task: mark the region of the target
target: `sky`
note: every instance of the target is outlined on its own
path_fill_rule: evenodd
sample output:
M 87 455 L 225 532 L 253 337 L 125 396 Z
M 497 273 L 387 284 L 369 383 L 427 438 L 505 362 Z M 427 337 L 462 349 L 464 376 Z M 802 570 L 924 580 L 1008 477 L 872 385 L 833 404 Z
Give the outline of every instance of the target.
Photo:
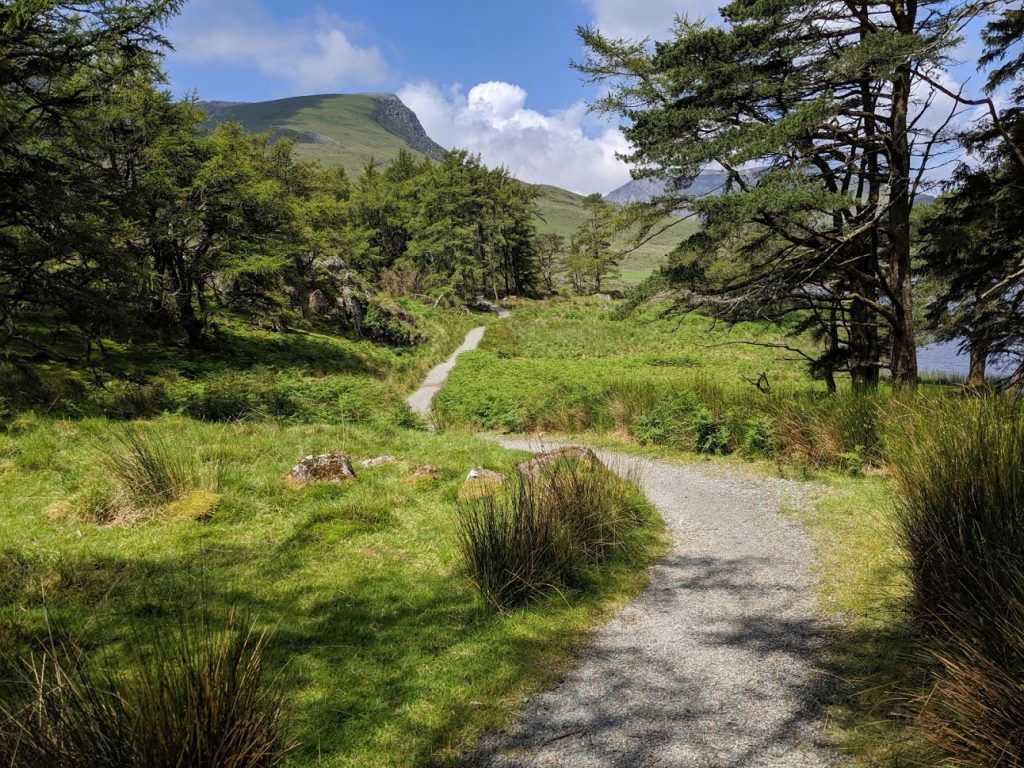
M 180 96 L 195 92 L 203 100 L 260 101 L 309 94 L 384 91 L 397 93 L 417 114 L 429 135 L 445 147 L 462 147 L 478 153 L 489 166 L 504 165 L 517 177 L 529 182 L 553 184 L 583 193 L 607 192 L 629 180 L 629 168 L 615 155 L 628 149 L 617 125 L 588 112 L 586 104 L 598 94 L 569 64 L 584 54 L 575 32 L 578 25 L 592 26 L 613 37 L 663 39 L 677 13 L 718 22 L 718 0 L 519 0 L 507 3 L 489 0 L 191 0 L 166 31 L 174 48 L 164 64 L 172 90 Z

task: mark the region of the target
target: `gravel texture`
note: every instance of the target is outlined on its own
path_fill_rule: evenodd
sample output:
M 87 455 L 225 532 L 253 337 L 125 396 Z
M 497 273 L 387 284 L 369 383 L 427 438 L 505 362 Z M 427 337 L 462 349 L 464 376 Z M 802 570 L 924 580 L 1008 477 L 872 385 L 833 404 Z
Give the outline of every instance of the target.
M 723 467 L 680 466 L 598 451 L 600 458 L 618 471 L 633 474 L 666 521 L 672 549 L 651 570 L 647 589 L 596 633 L 572 670 L 557 687 L 526 701 L 518 723 L 507 732 L 491 735 L 467 761 L 468 765 L 501 767 L 552 766 L 627 768 L 647 766 L 755 767 L 769 766 L 811 768 L 844 764 L 821 734 L 821 704 L 827 685 L 816 665 L 820 629 L 815 619 L 814 560 L 811 542 L 800 524 L 777 513 L 781 507 L 806 503 L 812 491 L 805 483 L 759 477 Z M 521 441 L 503 441 L 507 447 L 535 450 L 556 447 Z
M 428 374 L 422 386 L 406 399 L 408 404 L 413 412 L 425 417 L 429 416 L 432 401 L 438 390 L 443 386 L 461 353 L 474 349 L 478 346 L 484 335 L 485 327 L 481 326 L 472 329 L 467 334 L 463 342 L 445 362 L 434 367 Z

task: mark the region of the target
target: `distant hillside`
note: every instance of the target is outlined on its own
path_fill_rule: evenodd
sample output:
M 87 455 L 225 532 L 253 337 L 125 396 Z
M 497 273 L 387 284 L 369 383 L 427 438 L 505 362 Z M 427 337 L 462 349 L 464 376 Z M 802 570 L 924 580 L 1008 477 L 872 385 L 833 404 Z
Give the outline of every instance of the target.
M 665 186 L 663 181 L 651 179 L 640 179 L 630 181 L 604 196 L 606 200 L 618 205 L 625 205 L 636 202 L 647 202 L 663 192 Z M 700 174 L 690 186 L 685 189 L 687 194 L 698 196 L 706 196 L 719 194 L 723 191 L 726 180 L 726 173 L 706 171 Z M 930 194 L 919 193 L 916 197 L 916 203 L 924 204 L 933 202 L 935 198 Z M 742 174 L 752 179 L 759 175 L 760 169 L 753 169 Z
M 259 132 L 270 131 L 276 136 L 287 136 L 297 140 L 296 155 L 301 158 L 316 159 L 328 165 L 341 165 L 353 176 L 357 175 L 372 157 L 384 163 L 391 160 L 402 148 L 438 161 L 445 150 L 427 135 L 415 114 L 395 94 L 367 93 L 306 96 L 264 102 L 246 103 L 217 101 L 201 102 L 199 106 L 207 112 L 211 124 L 232 120 L 237 121 L 250 131 Z
M 416 115 L 395 94 L 379 93 L 304 96 L 263 102 L 206 101 L 199 104 L 207 113 L 210 126 L 233 119 L 252 132 L 269 132 L 278 137 L 293 137 L 297 142 L 294 154 L 301 158 L 318 160 L 326 165 L 342 165 L 353 179 L 372 157 L 382 163 L 390 162 L 402 149 L 439 161 L 445 149 L 428 136 Z M 539 232 L 554 232 L 568 237 L 587 217 L 582 205 L 583 196 L 557 187 L 542 184 L 535 187 L 539 190 L 537 228 Z M 682 226 L 642 247 L 628 257 L 622 265 L 624 282 L 635 282 L 663 263 L 666 254 L 681 237 L 675 232 L 689 229 L 687 221 Z
M 664 182 L 654 179 L 640 179 L 630 181 L 604 196 L 607 201 L 620 205 L 624 205 L 635 202 L 645 202 L 662 193 L 665 188 Z M 684 189 L 687 194 L 695 196 L 706 196 L 720 194 L 724 189 L 727 177 L 727 173 L 720 171 L 705 171 L 699 175 L 689 187 Z M 759 172 L 759 168 L 743 173 L 744 177 L 749 176 L 753 179 Z

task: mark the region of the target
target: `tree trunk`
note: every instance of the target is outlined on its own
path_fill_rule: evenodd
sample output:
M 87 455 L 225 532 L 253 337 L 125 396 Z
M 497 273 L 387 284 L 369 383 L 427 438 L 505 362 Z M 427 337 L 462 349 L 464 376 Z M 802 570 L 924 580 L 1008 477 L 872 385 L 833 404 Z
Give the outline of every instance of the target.
M 879 382 L 879 368 L 880 348 L 876 315 L 870 308 L 861 302 L 855 300 L 851 304 L 849 337 L 851 354 L 850 361 L 850 371 L 854 388 L 860 390 L 876 389 Z M 872 286 L 865 284 L 855 286 L 855 291 L 860 295 L 874 299 L 874 290 Z
M 911 86 L 911 65 L 907 63 L 898 67 L 893 78 L 889 144 L 889 196 L 888 227 L 890 255 L 890 288 L 893 300 L 894 320 L 892 324 L 892 377 L 896 386 L 916 386 L 918 375 L 915 332 L 913 314 L 913 292 L 911 262 L 910 195 L 911 154 L 908 132 L 908 115 Z M 902 2 L 897 2 L 894 14 L 899 32 L 911 34 L 914 28 L 914 3 L 909 11 Z
M 971 339 L 969 350 L 970 359 L 968 376 L 966 382 L 966 386 L 971 389 L 975 389 L 984 388 L 986 381 L 986 369 L 988 357 L 988 345 L 980 339 Z

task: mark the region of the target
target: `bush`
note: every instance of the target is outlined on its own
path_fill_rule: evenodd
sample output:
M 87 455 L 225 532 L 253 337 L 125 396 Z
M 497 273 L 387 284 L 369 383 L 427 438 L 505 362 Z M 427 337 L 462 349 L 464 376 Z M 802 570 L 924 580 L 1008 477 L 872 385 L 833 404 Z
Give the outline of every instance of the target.
M 1005 398 L 961 399 L 926 405 L 917 413 L 907 413 L 885 444 L 899 492 L 899 536 L 908 557 L 914 617 L 924 633 L 930 656 L 939 662 L 935 689 L 921 718 L 927 735 L 965 767 L 1024 765 L 1024 613 L 1024 419 L 1017 404 Z
M 190 621 L 168 636 L 160 636 L 145 655 L 139 647 L 129 670 L 99 665 L 76 646 L 54 644 L 22 665 L 16 700 L 0 704 L 0 764 L 29 768 L 83 768 L 89 766 L 117 766 L 121 768 L 178 768 L 182 766 L 208 766 L 212 768 L 269 768 L 280 764 L 289 747 L 282 735 L 282 698 L 278 686 L 265 680 L 262 660 L 268 637 L 230 617 L 225 631 L 217 631 L 206 621 Z
M 515 607 L 555 590 L 583 585 L 588 569 L 603 562 L 609 554 L 622 546 L 625 531 L 639 522 L 643 502 L 636 489 L 599 464 L 592 467 L 582 461 L 566 460 L 550 464 L 538 478 L 514 480 L 502 493 L 469 501 L 462 510 L 458 525 L 458 541 L 469 577 L 486 602 L 498 610 Z
M 772 422 L 764 416 L 750 418 L 746 423 L 740 448 L 741 453 L 747 458 L 755 458 L 771 456 L 775 449 L 775 431 Z
M 701 407 L 694 412 L 691 422 L 691 427 L 694 437 L 694 449 L 699 453 L 721 455 L 730 453 L 732 449 L 732 434 L 728 426 L 720 422 L 711 411 L 706 408 Z

